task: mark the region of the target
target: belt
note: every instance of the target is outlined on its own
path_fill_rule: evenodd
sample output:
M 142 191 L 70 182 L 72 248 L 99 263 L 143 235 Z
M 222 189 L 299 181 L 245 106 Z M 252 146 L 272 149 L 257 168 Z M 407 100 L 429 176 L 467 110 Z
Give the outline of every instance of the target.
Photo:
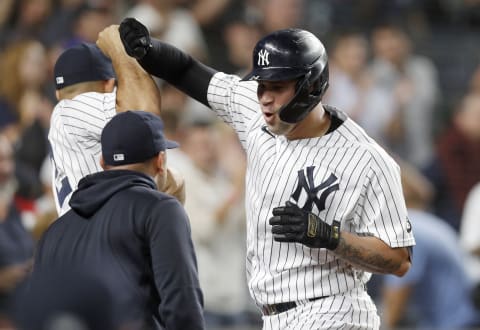
M 296 301 L 280 303 L 276 304 L 264 305 L 261 308 L 263 315 L 267 316 L 279 314 L 291 309 L 292 309 L 300 305 L 310 301 L 310 302 L 328 297 L 329 296 L 324 296 L 320 297 L 312 298 L 306 300 L 300 301 L 294 302 Z

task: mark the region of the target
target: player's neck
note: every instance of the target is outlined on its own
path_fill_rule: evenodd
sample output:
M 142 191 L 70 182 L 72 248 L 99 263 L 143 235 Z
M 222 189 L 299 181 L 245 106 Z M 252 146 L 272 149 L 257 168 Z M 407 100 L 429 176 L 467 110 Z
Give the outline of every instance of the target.
M 312 138 L 316 137 L 320 137 L 324 135 L 328 132 L 331 123 L 330 116 L 324 109 L 320 103 L 316 108 L 309 113 L 306 118 L 299 122 L 289 133 L 285 135 L 288 140 L 294 140 Z

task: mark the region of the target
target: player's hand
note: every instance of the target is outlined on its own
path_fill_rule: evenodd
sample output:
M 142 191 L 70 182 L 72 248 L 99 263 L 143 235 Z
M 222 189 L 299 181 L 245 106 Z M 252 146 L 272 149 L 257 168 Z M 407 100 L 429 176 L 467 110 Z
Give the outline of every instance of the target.
M 273 217 L 268 221 L 272 227 L 272 232 L 274 236 L 274 240 L 280 242 L 297 242 L 312 248 L 326 248 L 333 251 L 338 245 L 340 237 L 340 224 L 337 220 L 330 225 L 322 220 L 317 216 L 310 212 L 301 209 L 296 205 L 288 201 L 285 206 L 277 207 L 273 209 Z
M 100 32 L 97 39 L 96 44 L 101 50 L 105 55 L 111 59 L 115 58 L 115 56 L 120 54 L 126 57 L 126 53 L 119 36 L 119 25 L 110 25 Z
M 185 181 L 183 177 L 179 171 L 173 168 L 169 167 L 167 169 L 167 174 L 166 181 L 163 187 L 162 186 L 162 191 L 176 198 L 183 206 L 185 202 Z
M 125 18 L 121 23 L 119 28 L 120 36 L 122 42 L 128 55 L 137 59 L 138 60 L 142 59 L 147 53 L 152 46 L 150 35 L 148 29 L 140 22 L 133 18 Z

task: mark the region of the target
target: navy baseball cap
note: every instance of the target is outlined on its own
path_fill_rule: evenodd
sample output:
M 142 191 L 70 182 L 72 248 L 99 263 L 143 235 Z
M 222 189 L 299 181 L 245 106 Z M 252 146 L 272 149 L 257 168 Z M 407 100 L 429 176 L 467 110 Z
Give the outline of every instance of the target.
M 85 42 L 67 49 L 60 55 L 55 64 L 54 69 L 55 86 L 57 90 L 75 84 L 83 82 L 108 80 L 116 77 L 115 75 L 111 60 L 106 56 L 102 52 L 95 44 Z
M 102 132 L 101 139 L 102 154 L 105 164 L 113 166 L 140 163 L 156 156 L 160 152 L 169 149 L 179 147 L 178 143 L 165 139 L 163 132 L 163 123 L 160 117 L 148 112 L 135 110 L 131 111 L 122 112 L 116 115 L 107 123 Z

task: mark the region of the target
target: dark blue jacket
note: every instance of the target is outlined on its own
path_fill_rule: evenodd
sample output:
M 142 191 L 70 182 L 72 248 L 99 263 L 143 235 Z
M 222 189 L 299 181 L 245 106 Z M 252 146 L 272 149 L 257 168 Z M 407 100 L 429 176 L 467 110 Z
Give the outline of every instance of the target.
M 50 226 L 39 243 L 35 258 L 34 275 L 48 269 L 67 269 L 83 267 L 93 270 L 106 279 L 115 291 L 115 299 L 119 304 L 124 319 L 142 319 L 146 328 L 156 328 L 152 325 L 152 317 L 166 329 L 204 329 L 203 298 L 198 279 L 196 258 L 192 242 L 188 217 L 179 202 L 172 197 L 156 190 L 156 185 L 150 177 L 137 172 L 122 170 L 110 170 L 89 175 L 80 181 L 78 190 L 73 193 L 70 203 L 72 209 Z

